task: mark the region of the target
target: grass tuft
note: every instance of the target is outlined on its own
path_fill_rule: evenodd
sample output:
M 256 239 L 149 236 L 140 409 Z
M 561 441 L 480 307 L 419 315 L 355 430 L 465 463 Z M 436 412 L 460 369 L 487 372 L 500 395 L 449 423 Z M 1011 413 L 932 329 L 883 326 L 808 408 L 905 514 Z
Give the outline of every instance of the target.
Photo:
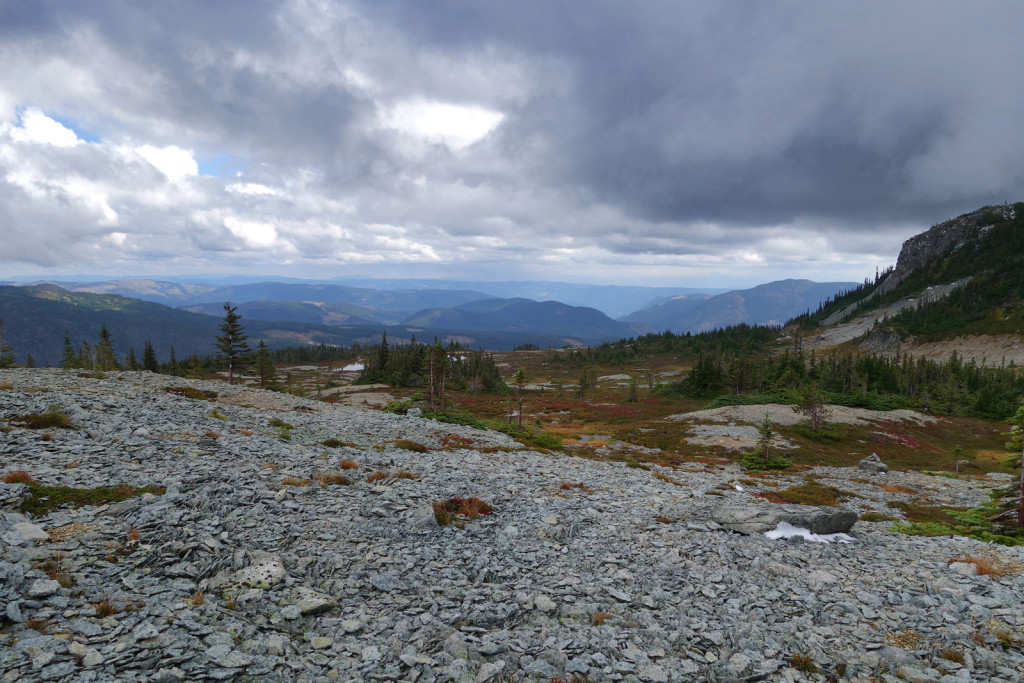
M 120 613 L 120 610 L 114 606 L 109 597 L 104 597 L 101 601 L 93 604 L 96 618 L 103 618 Z
M 359 469 L 359 465 L 354 461 L 350 459 L 345 459 L 339 462 L 339 467 L 343 470 L 355 469 Z
M 3 478 L 3 482 L 9 484 L 19 483 L 29 485 L 38 485 L 38 483 L 27 471 L 21 470 L 12 470 L 4 474 Z
M 44 429 L 71 428 L 73 424 L 61 406 L 57 405 L 50 405 L 45 413 L 32 413 L 19 416 L 11 419 L 10 422 L 21 424 L 30 429 Z
M 350 485 L 352 481 L 340 473 L 318 472 L 314 476 L 315 480 L 319 483 L 322 488 L 332 485 Z
M 203 401 L 212 400 L 218 396 L 217 392 L 209 390 L 201 390 L 191 387 L 181 386 L 175 387 L 165 387 L 164 391 L 171 394 L 195 400 L 199 400 Z
M 312 485 L 312 481 L 308 479 L 289 476 L 282 479 L 282 486 L 308 487 Z
M 810 674 L 820 673 L 821 669 L 819 668 L 810 654 L 794 653 L 788 660 L 791 666 L 799 671 Z
M 466 498 L 452 497 L 444 501 L 439 501 L 432 504 L 433 509 L 438 526 L 446 526 L 452 523 L 461 528 L 467 520 L 471 520 L 488 515 L 493 511 L 493 507 L 477 497 Z
M 424 445 L 414 441 L 403 439 L 398 440 L 394 441 L 394 445 L 398 448 L 424 454 L 430 450 Z
M 895 521 L 895 518 L 891 516 L 876 512 L 865 512 L 859 516 L 860 521 L 871 522 L 884 522 Z
M 334 438 L 328 438 L 321 442 L 323 446 L 330 448 L 353 447 L 358 447 L 353 443 L 344 441 Z
M 25 627 L 28 629 L 34 630 L 43 635 L 47 634 L 49 629 L 50 623 L 49 619 L 32 617 L 24 622 Z

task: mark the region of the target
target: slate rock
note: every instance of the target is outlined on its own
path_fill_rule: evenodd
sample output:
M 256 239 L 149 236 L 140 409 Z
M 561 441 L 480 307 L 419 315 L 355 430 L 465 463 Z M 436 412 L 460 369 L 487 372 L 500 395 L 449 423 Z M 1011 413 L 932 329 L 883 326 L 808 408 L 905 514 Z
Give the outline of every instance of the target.
M 863 471 L 874 473 L 885 473 L 889 471 L 889 466 L 883 462 L 881 460 L 877 454 L 872 453 L 872 454 L 858 462 L 858 468 Z
M 29 597 L 36 598 L 45 598 L 56 594 L 61 589 L 61 585 L 57 581 L 49 579 L 36 579 L 31 585 L 28 590 Z
M 858 519 L 858 515 L 855 511 L 839 508 L 796 505 L 748 505 L 728 503 L 720 506 L 712 511 L 711 516 L 713 521 L 730 530 L 745 534 L 761 534 L 775 529 L 780 522 L 786 522 L 796 527 L 808 529 L 813 534 L 848 533 Z

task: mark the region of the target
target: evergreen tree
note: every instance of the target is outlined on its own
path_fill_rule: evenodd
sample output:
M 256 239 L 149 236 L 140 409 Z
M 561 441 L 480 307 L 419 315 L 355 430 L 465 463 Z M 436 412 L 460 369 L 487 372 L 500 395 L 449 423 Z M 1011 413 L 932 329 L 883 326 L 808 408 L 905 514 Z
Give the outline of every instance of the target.
M 170 357 L 168 365 L 168 374 L 174 376 L 178 375 L 178 363 L 176 357 L 174 346 L 172 345 L 170 349 Z
M 521 368 L 519 368 L 512 379 L 515 386 L 515 390 L 518 409 L 518 426 L 522 428 L 523 406 L 523 388 L 527 381 L 527 377 L 525 371 Z
M 256 363 L 260 379 L 260 387 L 265 389 L 268 385 L 272 385 L 276 382 L 274 361 L 266 346 L 265 342 L 262 338 L 258 343 L 256 357 Z M 330 372 L 330 366 L 328 366 L 328 372 Z
M 203 366 L 201 361 L 197 354 L 194 353 L 191 358 L 189 364 L 192 379 L 201 379 L 203 372 Z
M 227 301 L 224 305 L 225 314 L 224 321 L 219 327 L 223 334 L 216 337 L 216 346 L 227 360 L 229 375 L 229 384 L 233 384 L 234 371 L 236 366 L 241 370 L 246 355 L 251 352 L 244 330 L 238 321 L 242 318 L 237 312 L 237 306 L 233 307 Z M 382 344 L 382 348 L 386 348 L 386 344 Z
M 149 340 L 147 339 L 144 344 L 142 367 L 145 370 L 155 373 L 159 372 L 159 363 L 153 346 Z
M 119 365 L 114 352 L 111 334 L 108 328 L 103 323 L 100 333 L 100 341 L 95 348 L 95 364 L 94 366 L 97 371 L 104 371 L 117 369 Z
M 62 368 L 69 369 L 77 368 L 78 364 L 77 357 L 73 348 L 69 333 L 66 331 L 64 336 L 63 347 L 63 353 L 61 365 Z
M 83 340 L 77 358 L 77 367 L 89 370 L 94 369 L 94 352 L 92 346 L 85 340 Z
M 136 371 L 140 369 L 133 346 L 130 346 L 126 361 L 126 366 L 128 370 Z
M 15 363 L 12 346 L 6 343 L 5 338 L 3 324 L 3 320 L 0 318 L 0 368 L 6 368 L 13 367 Z
M 1012 430 L 1005 435 L 1011 438 L 1005 445 L 1006 449 L 1020 454 L 1018 465 L 1021 469 L 1019 481 L 1010 485 L 1008 489 L 1004 491 L 1001 497 L 1003 511 L 992 520 L 999 521 L 1013 520 L 1018 531 L 1024 528 L 1024 404 L 1022 404 L 1010 421 Z

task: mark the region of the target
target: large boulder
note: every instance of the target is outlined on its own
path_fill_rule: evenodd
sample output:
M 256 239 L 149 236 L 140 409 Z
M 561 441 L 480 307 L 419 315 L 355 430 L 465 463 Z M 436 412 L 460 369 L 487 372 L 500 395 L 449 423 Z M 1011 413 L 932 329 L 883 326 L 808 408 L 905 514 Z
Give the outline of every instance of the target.
M 753 505 L 727 504 L 714 509 L 711 514 L 712 520 L 726 528 L 744 534 L 764 533 L 776 529 L 780 522 L 786 522 L 795 527 L 807 529 L 814 534 L 824 535 L 838 533 L 848 533 L 859 517 L 856 512 L 840 508 L 796 505 Z
M 860 470 L 875 473 L 885 473 L 889 471 L 889 466 L 883 462 L 881 460 L 877 454 L 872 453 L 871 455 L 860 461 L 858 466 Z

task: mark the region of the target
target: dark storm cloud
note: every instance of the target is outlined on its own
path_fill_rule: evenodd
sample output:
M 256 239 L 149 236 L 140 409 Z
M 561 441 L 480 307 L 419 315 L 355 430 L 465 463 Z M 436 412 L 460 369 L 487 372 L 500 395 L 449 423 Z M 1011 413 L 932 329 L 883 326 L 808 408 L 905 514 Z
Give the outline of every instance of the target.
M 290 262 L 330 267 L 353 262 L 489 264 L 515 258 L 537 269 L 571 267 L 605 276 L 608 263 L 711 264 L 778 263 L 785 277 L 798 256 L 857 267 L 892 261 L 902 239 L 932 223 L 988 203 L 1020 199 L 1024 177 L 1024 91 L 1018 88 L 1024 4 L 865 0 L 857 3 L 620 1 L 551 2 L 237 0 L 156 2 L 9 2 L 0 4 L 0 141 L 0 216 L 20 236 L 40 221 L 55 243 L 35 252 L 25 240 L 13 239 L 12 261 L 52 266 L 112 250 L 142 271 L 148 258 L 168 258 L 172 244 L 184 260 L 206 263 L 206 252 L 236 256 L 239 264 Z M 422 107 L 440 103 L 501 117 L 497 126 L 459 142 L 458 133 Z M 97 144 L 49 145 L 44 133 L 26 133 L 25 111 L 36 111 L 98 136 Z M 241 175 L 201 175 L 218 160 Z M 157 162 L 164 157 L 185 164 L 169 171 Z
M 1024 115 L 1021 93 L 1009 86 L 1024 59 L 1024 50 L 1015 35 L 1024 17 L 1024 6 L 992 3 L 973 5 L 949 2 L 781 3 L 588 2 L 440 3 L 374 2 L 367 7 L 425 45 L 471 52 L 496 41 L 529 57 L 550 56 L 565 63 L 572 74 L 563 94 L 528 102 L 505 127 L 509 145 L 519 136 L 542 135 L 553 148 L 545 160 L 549 182 L 581 184 L 601 200 L 618 202 L 636 216 L 657 220 L 703 220 L 771 224 L 810 216 L 870 224 L 886 220 L 934 218 L 967 207 L 1008 199 L 1024 179 L 1024 166 L 1017 160 L 986 185 L 955 183 L 970 168 L 1011 160 L 1005 142 L 1021 143 L 1021 134 L 1009 126 L 983 130 L 992 113 L 1007 110 Z M 947 182 L 933 169 L 936 162 L 946 164 Z

